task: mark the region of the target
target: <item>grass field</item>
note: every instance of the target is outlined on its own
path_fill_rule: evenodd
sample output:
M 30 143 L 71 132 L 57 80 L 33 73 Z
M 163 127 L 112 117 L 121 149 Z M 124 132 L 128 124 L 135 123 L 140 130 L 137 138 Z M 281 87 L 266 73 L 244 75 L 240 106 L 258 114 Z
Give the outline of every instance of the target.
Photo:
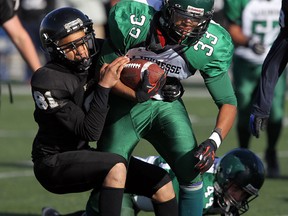
M 30 154 L 31 150 L 31 143 L 36 132 L 37 126 L 34 122 L 33 117 L 33 105 L 29 90 L 20 90 L 20 94 L 14 94 L 14 103 L 10 105 L 7 93 L 1 96 L 0 119 L 0 216 L 27 216 L 40 215 L 42 206 L 51 206 L 56 208 L 63 214 L 85 208 L 84 207 L 90 192 L 77 194 L 61 195 L 54 195 L 44 190 L 36 180 L 33 174 Z M 282 177 L 276 180 L 266 179 L 266 180 L 258 198 L 251 203 L 249 212 L 244 215 L 250 216 L 280 216 L 288 215 L 288 171 L 286 167 L 288 163 L 288 129 L 285 121 L 285 126 L 278 147 Z M 215 120 L 216 108 L 209 98 L 205 97 L 206 93 L 201 90 L 192 88 L 186 91 L 184 98 L 193 123 L 195 132 L 199 142 L 207 138 L 213 128 Z M 222 156 L 227 151 L 237 146 L 234 127 L 217 152 L 218 156 Z M 265 140 L 265 136 L 263 133 L 260 139 L 253 138 L 251 145 L 251 149 L 261 157 L 266 145 Z M 156 153 L 149 143 L 143 141 L 137 147 L 134 154 L 141 156 L 155 155 Z M 140 216 L 150 216 L 154 214 L 142 212 Z M 288 114 L 288 105 L 286 101 L 286 118 Z

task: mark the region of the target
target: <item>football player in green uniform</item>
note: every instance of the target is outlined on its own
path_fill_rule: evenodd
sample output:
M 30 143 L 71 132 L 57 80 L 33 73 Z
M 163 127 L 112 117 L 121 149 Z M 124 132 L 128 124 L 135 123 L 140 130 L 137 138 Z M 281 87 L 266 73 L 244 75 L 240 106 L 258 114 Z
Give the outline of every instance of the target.
M 227 31 L 218 24 L 212 21 L 214 0 L 201 1 L 197 0 L 154 0 L 146 1 L 120 0 L 110 11 L 108 19 L 111 35 L 103 46 L 100 64 L 108 63 L 120 55 L 125 55 L 131 58 L 139 58 L 156 62 L 167 72 L 167 81 L 163 88 L 156 94 L 150 94 L 149 85 L 142 85 L 136 90 L 131 89 L 120 82 L 113 88 L 110 103 L 110 109 L 102 135 L 97 144 L 98 149 L 107 152 L 116 152 L 128 159 L 138 142 L 143 138 L 150 142 L 170 166 L 179 181 L 179 212 L 180 216 L 202 215 L 203 207 L 203 184 L 201 175 L 211 167 L 214 161 L 215 153 L 233 125 L 237 110 L 237 101 L 228 72 L 233 52 L 233 43 Z M 202 141 L 198 146 L 187 111 L 181 98 L 183 91 L 180 81 L 194 75 L 198 70 L 202 76 L 205 84 L 219 110 L 218 114 L 215 118 L 215 127 L 208 129 L 207 134 L 207 140 Z
M 235 50 L 232 67 L 234 85 L 236 94 L 238 101 L 238 111 L 237 130 L 239 146 L 248 149 L 251 136 L 249 129 L 249 118 L 252 106 L 253 97 L 261 75 L 262 64 L 274 40 L 277 36 L 280 30 L 278 23 L 281 4 L 281 0 L 241 0 L 237 1 L 231 0 L 225 0 L 224 11 L 229 22 L 228 29 L 235 44 Z M 271 112 L 267 127 L 267 147 L 265 153 L 265 158 L 267 165 L 267 176 L 272 177 L 279 177 L 279 169 L 276 154 L 276 146 L 281 134 L 282 122 L 284 115 L 284 105 L 286 82 L 286 73 L 283 73 L 279 79 L 275 90 Z
M 245 149 L 237 148 L 230 151 L 221 158 L 216 158 L 212 167 L 203 174 L 203 186 L 204 190 L 203 207 L 203 215 L 211 215 L 219 214 L 227 216 L 234 216 L 242 214 L 248 211 L 249 207 L 248 203 L 257 197 L 259 191 L 264 183 L 265 175 L 264 165 L 258 156 L 256 156 L 252 151 Z M 160 157 L 150 156 L 143 161 L 145 161 L 161 167 L 167 171 L 172 179 L 175 192 L 179 193 L 177 185 L 179 184 L 168 164 Z M 153 211 L 152 205 L 150 199 L 146 198 L 146 197 L 132 196 L 133 207 L 135 212 L 140 212 L 138 210 Z M 128 199 L 126 195 L 124 199 Z
M 259 191 L 264 183 L 265 175 L 264 165 L 258 156 L 256 156 L 252 151 L 245 149 L 237 148 L 230 151 L 221 158 L 216 158 L 212 167 L 208 171 L 203 174 L 203 186 L 204 190 L 203 207 L 203 215 L 212 215 L 219 214 L 227 216 L 234 216 L 242 214 L 248 211 L 249 207 L 248 203 L 257 197 Z M 149 198 L 131 195 L 132 199 L 131 202 L 136 216 L 140 210 L 148 211 L 153 211 L 153 207 Z M 155 156 L 151 156 L 143 160 L 163 168 L 168 172 L 173 181 L 174 190 L 178 195 L 178 182 L 169 166 L 161 157 Z M 128 204 L 127 195 L 125 195 L 126 203 Z M 134 216 L 134 214 L 129 215 Z
M 230 151 L 221 158 L 216 158 L 212 167 L 203 174 L 203 186 L 204 190 L 203 205 L 203 215 L 214 215 L 237 216 L 249 211 L 249 203 L 256 198 L 264 182 L 265 176 L 264 166 L 260 158 L 251 151 L 247 149 L 236 148 Z M 151 201 L 149 198 L 142 196 L 137 196 L 129 194 L 125 194 L 122 204 L 121 216 L 136 216 L 140 211 L 153 212 L 153 206 Z M 177 195 L 179 192 L 179 184 L 175 175 L 168 164 L 160 156 L 150 156 L 146 158 L 137 158 L 139 159 L 158 166 L 166 170 L 173 181 L 173 185 Z M 56 216 L 61 214 L 54 209 L 47 207 L 47 213 L 48 210 Z M 71 216 L 81 216 L 85 211 L 80 211 L 68 215 Z M 93 215 L 98 215 L 98 211 L 94 206 Z M 95 201 L 98 198 L 94 196 L 94 203 Z M 48 214 L 42 214 L 42 216 L 48 216 Z

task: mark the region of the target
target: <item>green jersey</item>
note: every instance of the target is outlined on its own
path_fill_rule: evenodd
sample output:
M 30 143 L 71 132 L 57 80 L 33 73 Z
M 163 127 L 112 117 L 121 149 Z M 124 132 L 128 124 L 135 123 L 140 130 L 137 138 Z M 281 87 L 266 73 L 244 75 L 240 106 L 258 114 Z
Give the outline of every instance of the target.
M 211 21 L 207 31 L 201 39 L 195 44 L 191 46 L 178 45 L 167 45 L 163 48 L 157 41 L 157 28 L 152 20 L 158 18 L 159 9 L 162 1 L 140 1 L 122 0 L 111 9 L 108 21 L 111 33 L 111 40 L 108 40 L 104 46 L 103 51 L 102 62 L 110 62 L 117 57 L 117 53 L 125 54 L 131 58 L 139 58 L 146 59 L 159 64 L 165 71 L 168 77 L 175 77 L 181 80 L 186 79 L 199 71 L 204 79 L 206 85 L 218 105 L 225 103 L 230 103 L 235 105 L 236 101 L 229 77 L 227 72 L 231 62 L 231 58 L 233 54 L 233 46 L 230 36 L 225 29 L 215 22 Z M 189 44 L 189 39 L 185 39 L 184 44 Z

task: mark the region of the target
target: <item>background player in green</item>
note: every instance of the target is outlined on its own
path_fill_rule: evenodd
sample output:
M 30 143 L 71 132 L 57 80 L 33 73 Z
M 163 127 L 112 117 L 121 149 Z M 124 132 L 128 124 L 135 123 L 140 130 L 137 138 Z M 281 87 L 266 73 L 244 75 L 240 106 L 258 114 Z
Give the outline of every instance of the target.
M 271 46 L 279 31 L 278 21 L 281 4 L 281 0 L 241 0 L 237 1 L 231 0 L 225 0 L 224 11 L 229 22 L 228 29 L 235 44 L 235 50 L 232 69 L 234 85 L 238 103 L 238 118 L 237 125 L 238 143 L 240 147 L 248 148 L 251 135 L 249 128 L 249 119 L 254 92 L 260 78 L 262 65 L 265 58 Z M 275 91 L 272 108 L 267 130 L 267 147 L 265 153 L 265 157 L 267 165 L 267 176 L 271 177 L 275 177 L 279 176 L 279 170 L 276 155 L 276 145 L 280 137 L 282 126 L 282 121 L 284 113 L 284 106 L 286 78 L 286 74 L 283 74 L 279 80 Z
M 230 151 L 220 158 L 216 158 L 212 167 L 208 171 L 203 174 L 204 193 L 203 204 L 203 215 L 214 215 L 237 216 L 246 212 L 249 210 L 249 203 L 256 198 L 264 182 L 264 166 L 261 160 L 250 150 L 241 148 L 237 148 Z M 150 199 L 142 196 L 136 196 L 132 194 L 125 194 L 121 214 L 123 216 L 136 216 L 140 211 L 153 212 L 153 206 Z M 139 159 L 158 166 L 166 170 L 169 174 L 173 181 L 173 185 L 177 195 L 178 193 L 178 182 L 173 172 L 165 161 L 160 156 L 150 156 L 146 158 L 137 158 Z M 81 211 L 64 216 L 79 216 L 81 215 L 86 211 Z M 55 209 L 49 208 L 51 214 L 53 212 L 54 216 L 61 215 Z M 98 215 L 98 209 L 94 209 L 94 214 Z M 93 200 L 96 204 L 97 197 Z M 41 216 L 48 216 L 48 214 L 44 214 Z M 130 209 L 129 213 L 126 209 Z
M 200 1 L 193 0 L 145 1 L 138 1 L 124 0 L 119 2 L 111 9 L 108 19 L 111 35 L 110 39 L 103 46 L 101 63 L 109 63 L 119 55 L 126 55 L 131 58 L 141 58 L 156 62 L 166 71 L 168 77 L 166 85 L 155 95 L 151 95 L 145 92 L 142 87 L 135 91 L 120 83 L 111 90 L 115 93 L 111 97 L 110 104 L 111 106 L 104 129 L 103 134 L 97 144 L 99 150 L 118 153 L 128 159 L 141 138 L 148 140 L 171 167 L 180 184 L 179 203 L 179 212 L 180 216 L 197 215 L 202 215 L 203 184 L 200 173 L 204 172 L 212 166 L 216 150 L 227 135 L 233 124 L 236 114 L 236 99 L 229 76 L 227 72 L 230 65 L 233 51 L 233 44 L 227 31 L 218 24 L 212 21 L 214 0 Z M 205 84 L 219 110 L 214 128 L 207 129 L 207 140 L 201 142 L 198 146 L 187 111 L 180 97 L 183 92 L 180 81 L 194 75 L 198 70 L 201 74 Z

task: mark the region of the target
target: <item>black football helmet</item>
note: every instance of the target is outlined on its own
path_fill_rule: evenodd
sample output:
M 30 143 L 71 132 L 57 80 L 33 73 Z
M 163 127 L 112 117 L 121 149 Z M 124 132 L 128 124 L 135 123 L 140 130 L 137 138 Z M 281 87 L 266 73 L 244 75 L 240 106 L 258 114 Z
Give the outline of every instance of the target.
M 40 37 L 43 48 L 45 48 L 52 60 L 63 62 L 68 66 L 79 71 L 83 71 L 87 70 L 90 66 L 92 62 L 91 58 L 97 53 L 95 42 L 94 38 L 95 38 L 93 27 L 93 23 L 91 19 L 87 16 L 83 14 L 80 10 L 70 7 L 65 7 L 56 9 L 47 14 L 43 19 L 40 25 Z M 79 61 L 75 61 L 67 59 L 63 47 L 59 46 L 58 45 L 59 40 L 82 29 L 85 33 L 85 36 L 79 39 L 68 44 L 65 44 L 65 48 L 76 49 L 77 44 L 81 43 L 86 45 L 89 51 L 89 58 L 83 58 Z
M 196 44 L 203 35 L 205 33 L 212 18 L 214 10 L 213 9 L 214 4 L 214 0 L 164 0 L 164 4 L 161 10 L 162 11 L 162 15 L 160 19 L 160 24 L 166 32 L 171 40 L 179 44 L 188 45 Z
M 262 161 L 251 151 L 247 149 L 238 148 L 229 152 L 221 158 L 217 165 L 216 172 L 214 187 L 215 187 L 215 193 L 217 201 L 220 207 L 226 212 L 237 211 L 240 215 L 248 211 L 249 207 L 248 203 L 250 202 L 258 196 L 258 192 L 264 183 L 265 175 L 264 167 Z M 237 198 L 232 193 L 230 188 L 234 188 L 233 191 L 238 190 L 242 192 L 241 199 Z

